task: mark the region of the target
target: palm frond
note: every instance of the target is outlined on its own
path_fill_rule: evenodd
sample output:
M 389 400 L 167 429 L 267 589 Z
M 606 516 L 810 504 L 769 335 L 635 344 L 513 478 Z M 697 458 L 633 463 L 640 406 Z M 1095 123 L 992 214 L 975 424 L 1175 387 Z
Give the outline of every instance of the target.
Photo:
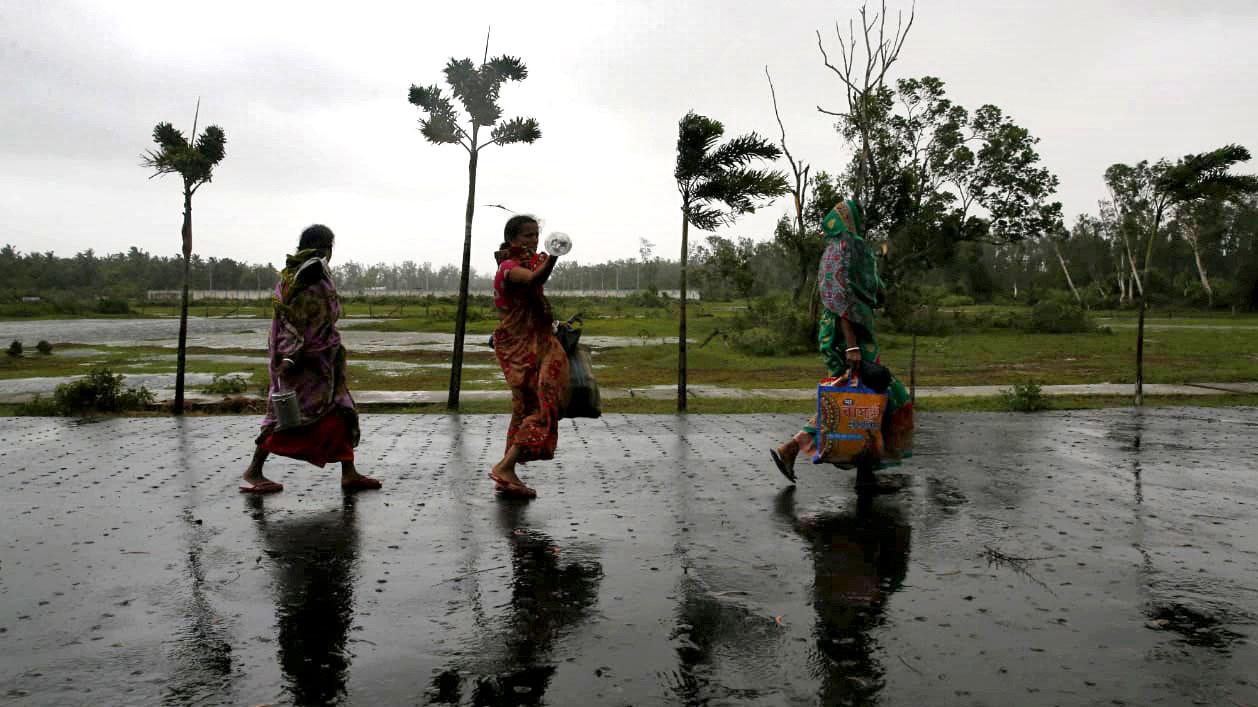
M 222 161 L 225 156 L 225 145 L 226 141 L 225 134 L 221 127 L 212 125 L 207 128 L 197 140 L 195 150 L 204 161 L 211 167 Z
M 763 202 L 781 195 L 789 191 L 789 185 L 784 174 L 776 170 L 759 170 L 743 168 L 723 171 L 701 184 L 696 190 L 695 195 L 699 199 L 723 202 L 729 207 L 730 217 L 752 212 Z
M 425 87 L 412 85 L 409 90 L 408 97 L 409 102 L 427 112 L 431 113 L 452 111 L 452 106 L 448 98 L 442 95 L 441 87 L 434 85 Z
M 171 150 L 188 147 L 188 143 L 182 132 L 174 127 L 170 122 L 163 122 L 156 125 L 153 132 L 153 140 L 163 150 Z
M 446 144 L 461 143 L 460 131 L 457 125 L 448 115 L 440 114 L 434 114 L 430 117 L 419 120 L 421 134 L 430 142 L 436 144 Z
M 679 181 L 692 179 L 701 174 L 704 168 L 706 157 L 724 134 L 724 125 L 719 121 L 699 115 L 690 111 L 679 121 L 675 175 Z
M 517 143 L 533 143 L 542 136 L 537 119 L 532 118 L 516 117 L 499 125 L 495 126 L 491 133 L 492 142 L 502 145 Z
M 444 72 L 447 82 L 450 86 L 454 96 L 464 102 L 466 96 L 475 95 L 481 92 L 481 84 L 482 78 L 481 74 L 474 65 L 471 59 L 466 59 L 457 60 L 452 58 L 445 67 Z
M 729 216 L 723 211 L 704 204 L 695 204 L 690 207 L 687 213 L 687 219 L 691 225 L 700 230 L 711 231 L 728 222 Z
M 734 137 L 717 148 L 712 152 L 706 161 L 714 167 L 728 169 L 742 166 L 756 159 L 777 160 L 781 155 L 780 147 L 753 132 L 748 134 Z
M 528 74 L 527 68 L 521 58 L 504 55 L 492 59 L 485 65 L 497 75 L 499 81 L 521 81 L 527 78 Z

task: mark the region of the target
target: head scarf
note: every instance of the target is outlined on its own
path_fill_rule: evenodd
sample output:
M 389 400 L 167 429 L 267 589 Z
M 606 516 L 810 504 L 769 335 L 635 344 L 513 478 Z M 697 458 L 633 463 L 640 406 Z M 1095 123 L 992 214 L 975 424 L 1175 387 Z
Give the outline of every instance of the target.
M 306 248 L 287 256 L 285 266 L 280 275 L 280 292 L 272 298 L 275 315 L 281 315 L 301 291 L 323 278 L 330 279 L 330 273 L 326 262 L 331 253 L 326 249 Z M 310 277 L 309 268 L 318 268 L 318 276 Z
M 849 199 L 836 205 L 822 220 L 822 230 L 827 238 L 840 238 L 846 233 L 860 238 L 864 237 L 863 213 L 859 204 L 855 199 Z
M 877 263 L 872 250 L 864 239 L 863 212 L 857 200 L 847 199 L 834 207 L 822 220 L 821 225 L 827 244 L 821 260 L 818 283 L 823 304 L 830 312 L 872 329 L 873 317 L 872 311 L 881 283 L 877 270 Z

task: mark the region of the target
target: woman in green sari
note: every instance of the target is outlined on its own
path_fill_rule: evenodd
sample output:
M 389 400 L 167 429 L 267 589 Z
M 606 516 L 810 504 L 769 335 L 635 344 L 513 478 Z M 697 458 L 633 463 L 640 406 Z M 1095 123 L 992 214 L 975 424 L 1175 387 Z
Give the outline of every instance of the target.
M 835 206 L 821 222 L 826 245 L 820 264 L 818 284 L 822 306 L 818 335 L 819 350 L 831 376 L 839 377 L 859 368 L 862 361 L 878 365 L 880 357 L 875 334 L 874 308 L 882 304 L 883 284 L 878 274 L 877 259 L 873 248 L 864 237 L 863 215 L 857 200 L 850 199 Z M 893 377 L 886 391 L 888 402 L 883 424 L 884 440 L 888 453 L 883 463 L 911 455 L 912 406 L 907 389 Z M 777 467 L 791 482 L 795 483 L 794 462 L 801 451 L 810 456 L 816 452 L 817 420 L 813 419 L 791 439 L 769 452 Z M 873 468 L 863 465 L 858 467 L 857 484 L 861 486 L 873 483 Z

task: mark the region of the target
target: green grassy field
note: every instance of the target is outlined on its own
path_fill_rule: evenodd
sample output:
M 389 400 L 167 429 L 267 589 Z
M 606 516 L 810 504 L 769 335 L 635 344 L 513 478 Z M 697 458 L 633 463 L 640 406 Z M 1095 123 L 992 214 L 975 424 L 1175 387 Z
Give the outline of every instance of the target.
M 1092 313 L 1110 331 L 1082 334 L 1030 334 L 1008 329 L 965 331 L 949 336 L 920 336 L 917 342 L 917 382 L 918 386 L 1005 385 L 1030 380 L 1046 384 L 1089 383 L 1129 383 L 1134 380 L 1135 330 L 1124 325 L 1134 323 L 1133 311 Z M 1156 383 L 1258 381 L 1258 316 L 1211 312 L 1154 312 L 1146 338 L 1146 382 Z M 689 380 L 693 383 L 749 388 L 799 388 L 811 386 L 824 372 L 818 355 L 753 356 L 737 351 L 719 336 L 701 345 L 714 331 L 731 332 L 740 303 L 695 303 L 689 308 Z M 123 374 L 174 372 L 175 357 L 172 349 L 148 347 L 94 347 L 100 352 L 89 357 L 72 357 L 59 350 L 47 357 L 29 350 L 23 357 L 0 356 L 0 379 L 69 376 L 99 365 Z M 450 354 L 439 351 L 407 351 L 366 354 L 350 352 L 350 385 L 357 390 L 442 390 L 448 383 Z M 620 300 L 556 299 L 552 298 L 557 317 L 583 312 L 587 335 L 632 337 L 654 342 L 676 337 L 675 305 L 657 308 L 632 307 Z M 673 384 L 676 380 L 677 356 L 675 342 L 599 350 L 594 358 L 600 383 L 607 388 Z M 453 332 L 454 305 L 447 300 L 401 306 L 402 318 L 381 322 L 342 321 L 343 328 L 379 331 Z M 265 383 L 263 339 L 254 350 L 189 349 L 191 354 L 235 354 L 254 358 L 254 362 L 189 362 L 189 371 L 207 373 L 249 372 L 251 391 Z M 902 334 L 883 334 L 883 361 L 908 382 L 913 338 Z M 486 367 L 464 371 L 466 389 L 500 388 L 495 358 L 489 352 L 469 352 L 464 361 Z M 490 332 L 497 321 L 484 301 L 473 305 L 469 333 L 478 339 Z M 353 317 L 399 309 L 399 305 L 375 306 L 352 300 L 346 307 Z M 976 305 L 946 315 L 962 318 L 1011 309 Z M 371 367 L 371 361 L 419 364 L 423 367 L 389 371 Z M 145 309 L 152 316 L 174 314 L 174 307 Z M 211 317 L 234 311 L 235 307 L 210 306 Z M 205 308 L 193 308 L 193 316 L 201 316 Z M 1211 329 L 1165 327 L 1215 326 Z

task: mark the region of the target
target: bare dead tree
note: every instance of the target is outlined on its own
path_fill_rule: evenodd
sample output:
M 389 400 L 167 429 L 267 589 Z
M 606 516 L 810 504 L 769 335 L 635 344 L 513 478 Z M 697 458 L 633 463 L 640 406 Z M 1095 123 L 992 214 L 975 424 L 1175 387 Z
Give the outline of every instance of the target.
M 809 184 L 809 174 L 811 166 L 801 160 L 796 160 L 787 145 L 786 131 L 780 115 L 775 88 L 767 64 L 765 69 L 776 119 L 780 129 L 780 146 L 791 168 L 793 183 L 790 189 L 794 202 L 797 251 L 796 255 L 801 261 L 801 269 L 807 268 L 804 245 L 808 237 L 804 215 Z M 809 276 L 807 272 L 801 272 L 801 280 L 796 289 L 794 300 L 798 301 L 800 294 L 805 291 Z
M 787 146 L 785 126 L 781 118 L 776 96 L 775 88 L 767 64 L 764 71 L 769 84 L 775 116 L 781 132 L 779 144 L 791 167 L 794 183 L 791 192 L 794 198 L 797 232 L 802 237 L 805 231 L 804 218 L 804 210 L 810 165 L 795 159 Z
M 879 9 L 871 16 L 867 2 L 860 7 L 861 32 L 859 38 L 855 31 L 855 20 L 850 20 L 846 38 L 840 25 L 836 22 L 835 32 L 840 48 L 839 65 L 835 66 L 826 50 L 820 31 L 815 32 L 824 63 L 844 84 L 847 112 L 830 110 L 817 106 L 821 113 L 845 119 L 859 135 L 861 152 L 856 175 L 855 195 L 864 204 L 876 203 L 884 187 L 872 147 L 875 117 L 870 110 L 885 85 L 888 72 L 898 59 L 906 39 L 915 19 L 915 4 L 906 21 L 903 13 L 897 13 L 897 22 L 893 32 L 888 34 L 886 0 L 882 0 Z M 876 215 L 867 214 L 872 224 Z

